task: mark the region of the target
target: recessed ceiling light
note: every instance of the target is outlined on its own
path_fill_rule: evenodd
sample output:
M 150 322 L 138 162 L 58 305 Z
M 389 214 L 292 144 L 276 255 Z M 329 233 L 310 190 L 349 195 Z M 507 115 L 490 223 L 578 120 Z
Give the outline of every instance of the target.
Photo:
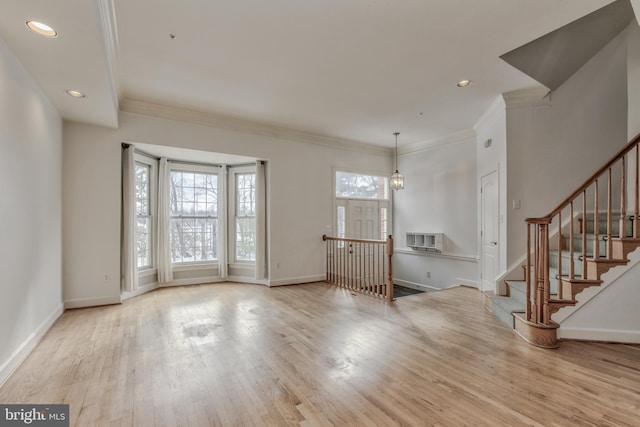
M 469 80 L 461 80 L 463 81 L 459 81 L 457 84 L 458 87 L 465 87 L 471 84 L 471 81 Z
M 53 38 L 57 37 L 58 33 L 54 29 L 48 25 L 41 22 L 35 21 L 27 21 L 26 24 L 27 27 L 34 32 L 42 36 L 49 38 Z
M 85 98 L 86 96 L 85 94 L 79 91 L 73 90 L 66 90 L 66 93 L 71 96 L 75 98 Z

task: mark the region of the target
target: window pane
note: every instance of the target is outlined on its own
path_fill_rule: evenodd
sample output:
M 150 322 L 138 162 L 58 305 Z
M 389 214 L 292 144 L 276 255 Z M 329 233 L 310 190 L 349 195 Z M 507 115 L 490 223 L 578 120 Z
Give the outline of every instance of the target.
M 137 220 L 136 227 L 137 239 L 136 243 L 137 249 L 137 268 L 152 267 L 152 240 L 151 225 L 152 223 L 150 215 L 151 211 L 150 204 L 150 173 L 151 167 L 146 164 L 135 162 L 135 182 L 136 210 Z
M 217 219 L 213 218 L 172 218 L 170 230 L 171 232 L 171 257 L 173 263 L 186 263 L 214 261 L 218 259 L 217 248 Z
M 255 173 L 249 173 L 245 174 L 236 174 L 236 216 L 241 217 L 247 217 L 245 216 L 255 217 Z
M 135 177 L 136 205 L 136 211 L 137 215 L 149 215 L 150 211 L 150 206 L 149 199 L 150 193 L 149 188 L 150 170 L 150 166 L 138 163 L 135 163 Z
M 255 250 L 256 222 L 255 218 L 236 218 L 236 261 L 255 261 Z
M 387 213 L 387 208 L 385 207 L 381 207 L 380 210 L 380 239 L 385 240 L 387 239 L 388 222 Z
M 336 172 L 336 197 L 374 199 L 388 199 L 388 179 L 383 177 L 343 172 Z
M 235 226 L 235 260 L 239 262 L 248 262 L 255 261 L 256 215 L 256 193 L 255 189 L 256 177 L 256 173 L 237 173 L 235 176 L 235 193 L 236 191 L 235 204 L 236 217 Z
M 152 266 L 151 228 L 151 218 L 147 217 L 139 217 L 137 219 L 137 264 L 138 268 L 145 267 L 150 267 Z

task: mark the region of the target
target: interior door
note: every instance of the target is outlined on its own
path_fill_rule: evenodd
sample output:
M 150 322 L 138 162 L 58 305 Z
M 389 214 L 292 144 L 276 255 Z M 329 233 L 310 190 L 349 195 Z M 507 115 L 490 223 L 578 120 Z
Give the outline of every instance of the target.
M 481 255 L 482 291 L 496 291 L 496 285 L 495 279 L 499 271 L 499 198 L 497 173 L 495 171 L 481 178 L 481 233 L 482 251 Z

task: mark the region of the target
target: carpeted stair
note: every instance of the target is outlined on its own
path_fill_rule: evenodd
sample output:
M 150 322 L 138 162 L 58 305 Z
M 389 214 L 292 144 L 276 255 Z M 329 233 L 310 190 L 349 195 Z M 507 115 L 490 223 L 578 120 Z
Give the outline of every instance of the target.
M 582 261 L 583 237 L 587 239 L 587 258 L 593 257 L 593 241 L 598 240 L 598 250 L 601 257 L 606 256 L 606 245 L 607 223 L 606 216 L 601 215 L 598 219 L 598 238 L 595 238 L 593 214 L 587 214 L 586 235 L 576 233 L 574 236 L 573 247 L 574 252 L 572 261 L 568 242 L 569 236 L 565 234 L 566 245 L 562 250 L 552 249 L 549 254 L 549 265 L 550 293 L 552 298 L 556 296 L 558 286 L 560 259 L 562 259 L 561 266 L 563 276 L 569 276 L 570 266 L 573 260 L 574 272 L 574 277 L 578 279 L 582 277 Z M 514 322 L 513 313 L 525 313 L 526 301 L 526 281 L 508 280 L 507 284 L 509 289 L 509 296 L 488 296 L 490 303 L 486 306 L 506 325 L 514 329 Z M 619 236 L 619 221 L 612 221 L 612 237 Z M 632 221 L 626 220 L 627 237 L 632 227 Z
M 521 312 L 525 312 L 526 292 L 526 282 L 522 281 L 508 281 L 510 296 L 491 296 L 491 309 L 495 316 L 499 318 L 502 322 L 511 328 L 514 328 L 514 324 L 513 313 Z

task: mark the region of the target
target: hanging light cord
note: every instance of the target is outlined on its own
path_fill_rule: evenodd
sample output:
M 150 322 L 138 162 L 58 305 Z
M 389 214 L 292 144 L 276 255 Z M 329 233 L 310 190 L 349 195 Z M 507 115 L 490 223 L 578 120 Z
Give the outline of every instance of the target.
M 398 172 L 398 153 L 397 140 L 399 133 L 400 132 L 396 132 L 394 133 L 395 137 L 395 172 Z

